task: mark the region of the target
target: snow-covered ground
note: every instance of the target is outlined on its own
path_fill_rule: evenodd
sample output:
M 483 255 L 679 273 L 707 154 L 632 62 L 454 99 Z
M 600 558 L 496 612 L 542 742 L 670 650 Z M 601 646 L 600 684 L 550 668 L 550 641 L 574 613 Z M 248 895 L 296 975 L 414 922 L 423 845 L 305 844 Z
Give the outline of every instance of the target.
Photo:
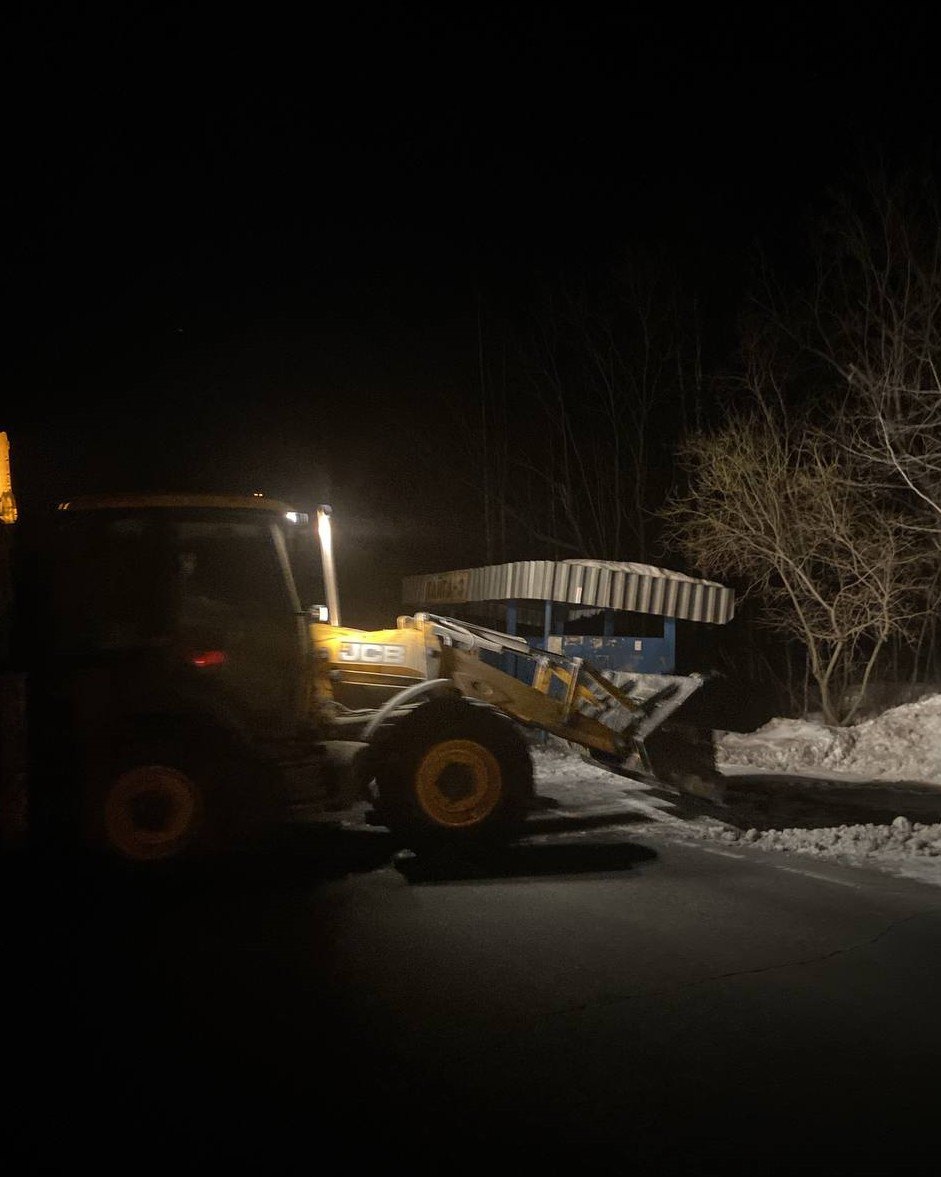
M 640 809 L 664 834 L 752 846 L 766 851 L 790 852 L 864 866 L 941 885 L 941 822 L 918 822 L 901 813 L 890 823 L 743 830 L 707 817 L 683 821 L 671 813 L 671 806 L 648 795 L 643 788 L 589 764 L 562 742 L 553 742 L 533 750 L 539 792 L 556 800 L 561 814 L 611 813 L 616 822 L 617 809 L 624 809 L 626 821 Z M 723 773 L 822 778 L 859 788 L 870 782 L 874 788 L 890 782 L 914 782 L 923 787 L 937 786 L 941 806 L 941 693 L 887 711 L 847 729 L 835 729 L 807 720 L 774 719 L 754 733 L 716 733 L 717 760 Z

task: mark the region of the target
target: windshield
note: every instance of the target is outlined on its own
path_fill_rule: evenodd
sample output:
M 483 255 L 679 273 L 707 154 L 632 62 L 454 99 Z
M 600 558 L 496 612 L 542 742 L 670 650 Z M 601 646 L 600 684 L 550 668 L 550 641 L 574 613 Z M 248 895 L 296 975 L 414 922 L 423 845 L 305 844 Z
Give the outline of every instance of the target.
M 180 624 L 209 623 L 227 624 L 234 617 L 280 617 L 298 609 L 283 561 L 279 524 L 267 515 L 232 511 L 178 515 L 160 511 L 95 511 L 67 517 L 57 546 L 54 603 L 61 637 L 67 647 L 117 648 L 163 639 Z M 293 557 L 292 566 L 303 562 Z
M 301 608 L 306 611 L 312 607 L 325 604 L 326 598 L 320 550 L 314 525 L 306 515 L 299 515 L 297 523 L 287 519 L 279 523 L 285 538 L 288 558 Z

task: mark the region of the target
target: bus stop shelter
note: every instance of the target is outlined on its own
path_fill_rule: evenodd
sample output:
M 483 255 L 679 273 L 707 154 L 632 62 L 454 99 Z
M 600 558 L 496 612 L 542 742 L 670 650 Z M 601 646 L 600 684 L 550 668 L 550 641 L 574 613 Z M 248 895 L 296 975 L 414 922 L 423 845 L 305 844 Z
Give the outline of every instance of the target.
M 591 559 L 555 561 L 523 561 L 407 577 L 403 583 L 403 603 L 412 610 L 442 614 L 490 625 L 514 636 L 525 636 L 529 643 L 569 657 L 586 659 L 602 670 L 672 674 L 676 665 L 676 620 L 722 626 L 734 616 L 734 592 L 725 586 L 652 565 Z

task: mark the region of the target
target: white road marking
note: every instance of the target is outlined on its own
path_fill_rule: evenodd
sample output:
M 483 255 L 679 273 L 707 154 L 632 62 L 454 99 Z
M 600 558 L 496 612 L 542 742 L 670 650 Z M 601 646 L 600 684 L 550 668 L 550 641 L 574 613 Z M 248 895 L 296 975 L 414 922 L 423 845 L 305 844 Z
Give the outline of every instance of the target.
M 773 863 L 768 864 L 775 869 L 808 877 L 855 889 L 860 889 L 860 884 L 834 878 L 821 873 Z M 700 847 L 705 853 L 740 860 L 744 860 L 746 856 L 728 851 L 704 847 Z
M 772 863 L 773 868 L 790 873 L 796 873 L 808 877 L 825 881 L 854 889 L 860 889 L 860 884 L 834 878 L 820 873 Z

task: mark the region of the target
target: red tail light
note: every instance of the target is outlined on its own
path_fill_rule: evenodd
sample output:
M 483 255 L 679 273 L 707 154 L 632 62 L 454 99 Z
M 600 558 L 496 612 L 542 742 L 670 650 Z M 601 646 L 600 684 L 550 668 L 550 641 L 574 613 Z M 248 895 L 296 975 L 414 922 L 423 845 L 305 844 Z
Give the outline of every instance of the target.
M 188 656 L 188 661 L 194 666 L 200 668 L 220 666 L 227 661 L 227 656 L 225 652 L 221 650 L 202 650 L 191 652 Z

